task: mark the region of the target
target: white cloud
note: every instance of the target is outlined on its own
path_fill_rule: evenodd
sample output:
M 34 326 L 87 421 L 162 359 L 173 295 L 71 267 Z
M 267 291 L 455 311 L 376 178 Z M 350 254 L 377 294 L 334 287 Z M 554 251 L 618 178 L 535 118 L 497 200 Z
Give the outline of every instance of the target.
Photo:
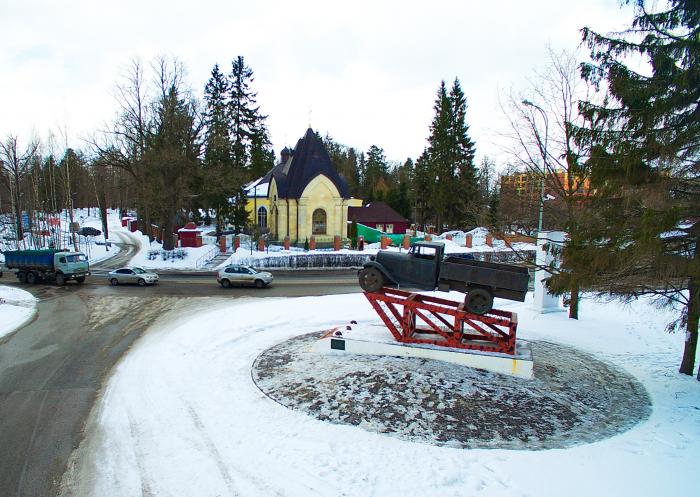
M 200 94 L 215 62 L 227 70 L 232 58 L 242 54 L 255 73 L 258 100 L 267 115 L 275 150 L 296 142 L 308 126 L 310 108 L 312 126 L 346 144 L 366 150 L 372 143 L 384 147 L 389 159 L 400 160 L 419 155 L 425 144 L 438 82 L 459 77 L 469 102 L 468 123 L 479 154 L 498 154 L 496 130 L 500 127 L 497 89 L 521 84 L 528 72 L 544 61 L 547 42 L 557 49 L 577 47 L 581 38 L 578 31 L 584 24 L 604 32 L 624 26 L 631 18 L 630 10 L 620 10 L 615 0 L 564 2 L 554 0 L 485 2 L 435 1 L 336 2 L 306 1 L 241 2 L 232 0 L 191 2 L 126 0 L 112 3 L 85 1 L 50 2 L 34 0 L 0 7 L 0 28 L 5 46 L 0 58 L 0 135 L 11 133 L 26 136 L 34 128 L 43 134 L 59 126 L 67 128 L 73 145 L 114 116 L 117 107 L 111 93 L 125 67 L 135 56 L 147 61 L 160 54 L 177 56 L 188 68 L 190 85 Z

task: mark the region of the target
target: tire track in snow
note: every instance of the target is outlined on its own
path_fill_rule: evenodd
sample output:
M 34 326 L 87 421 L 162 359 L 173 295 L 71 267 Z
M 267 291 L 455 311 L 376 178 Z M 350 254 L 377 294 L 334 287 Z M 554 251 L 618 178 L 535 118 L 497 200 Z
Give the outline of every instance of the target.
M 151 487 L 151 483 L 148 478 L 144 462 L 145 458 L 141 445 L 141 434 L 136 421 L 134 419 L 131 413 L 127 413 L 129 424 L 129 432 L 133 442 L 133 446 L 140 483 L 141 491 L 143 497 L 155 497 Z
M 220 474 L 226 485 L 229 491 L 231 496 L 236 496 L 240 495 L 224 461 L 216 446 L 207 432 L 199 416 L 190 404 L 181 399 L 186 408 L 191 419 L 199 435 L 204 442 L 206 447 L 213 459 L 218 469 Z

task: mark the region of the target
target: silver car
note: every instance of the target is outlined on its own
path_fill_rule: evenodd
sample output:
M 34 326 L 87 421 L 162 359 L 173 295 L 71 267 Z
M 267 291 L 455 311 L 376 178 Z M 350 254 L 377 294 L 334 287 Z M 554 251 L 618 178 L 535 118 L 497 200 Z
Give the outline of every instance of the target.
M 253 285 L 258 288 L 262 288 L 273 282 L 273 275 L 268 272 L 261 272 L 249 266 L 235 265 L 230 265 L 219 270 L 217 281 L 222 287 L 227 288 L 233 285 Z
M 142 268 L 138 267 L 124 267 L 108 273 L 110 284 L 114 286 L 121 284 L 137 284 L 141 286 L 145 286 L 149 284 L 157 284 L 159 280 L 159 276 L 154 273 L 148 272 Z

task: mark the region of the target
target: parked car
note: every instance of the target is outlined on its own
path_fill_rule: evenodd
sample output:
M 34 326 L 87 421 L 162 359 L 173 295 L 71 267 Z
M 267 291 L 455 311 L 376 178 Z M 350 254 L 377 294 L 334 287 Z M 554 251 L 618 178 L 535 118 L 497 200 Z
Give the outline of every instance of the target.
M 155 273 L 149 272 L 140 267 L 126 267 L 111 271 L 108 275 L 110 284 L 114 286 L 121 284 L 137 284 L 141 286 L 145 286 L 148 284 L 157 284 L 159 280 L 159 276 Z
M 78 232 L 79 235 L 84 236 L 97 236 L 101 234 L 101 231 L 95 228 L 91 227 L 82 227 Z
M 272 283 L 273 277 L 272 273 L 258 271 L 252 267 L 240 265 L 230 265 L 219 270 L 217 281 L 222 287 L 227 288 L 234 285 L 253 285 L 258 288 L 262 288 Z

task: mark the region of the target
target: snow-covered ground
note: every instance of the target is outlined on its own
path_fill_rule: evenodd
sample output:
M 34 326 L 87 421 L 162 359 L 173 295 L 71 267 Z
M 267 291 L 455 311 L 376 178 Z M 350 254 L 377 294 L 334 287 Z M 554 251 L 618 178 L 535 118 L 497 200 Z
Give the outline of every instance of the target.
M 218 248 L 214 245 L 204 245 L 200 247 L 189 247 L 167 252 L 168 256 L 165 260 L 163 257 L 162 244 L 156 241 L 150 242 L 147 236 L 143 235 L 141 231 L 132 232 L 130 238 L 138 240 L 139 246 L 139 250 L 131 260 L 130 265 L 139 266 L 149 269 L 158 270 L 192 270 L 201 269 L 214 255 L 218 254 Z
M 91 264 L 108 259 L 118 253 L 119 249 L 113 246 L 107 248 L 104 233 L 99 235 L 87 237 L 76 235 L 78 250 L 86 254 Z M 102 225 L 97 208 L 85 209 L 74 209 L 73 217 L 74 221 L 79 223 L 80 227 L 91 227 L 103 231 Z M 70 250 L 74 249 L 71 235 L 68 230 L 70 219 L 68 211 L 64 210 L 57 216 L 60 221 L 60 228 L 63 248 Z M 4 241 L 4 236 L 12 236 L 10 227 L 6 224 L 0 226 L 0 250 L 17 250 L 16 241 Z M 121 228 L 118 210 L 107 209 L 108 227 L 110 231 Z M 25 234 L 26 244 L 20 244 L 20 249 L 33 248 L 29 234 Z M 36 248 L 43 248 L 48 247 L 48 236 L 43 244 L 39 244 Z M 0 262 L 4 262 L 4 257 L 0 253 Z
M 36 299 L 31 293 L 17 288 L 0 285 L 0 338 L 11 333 L 34 317 L 36 310 Z
M 575 496 L 689 497 L 697 494 L 695 463 L 700 436 L 700 386 L 696 379 L 676 373 L 683 344 L 683 334 L 667 334 L 663 327 L 672 316 L 642 300 L 628 306 L 583 300 L 580 321 L 568 320 L 564 312 L 542 315 L 530 310 L 531 303 L 497 302 L 498 307 L 518 312 L 520 338 L 546 340 L 576 347 L 634 375 L 648 391 L 653 405 L 650 418 L 626 432 L 601 441 L 569 448 L 536 451 L 493 449 L 465 450 L 405 441 L 352 426 L 328 424 L 283 407 L 262 394 L 251 380 L 251 366 L 259 353 L 289 338 L 343 324 L 353 319 L 361 323 L 380 323 L 362 294 L 332 296 L 282 299 L 199 299 L 173 313 L 143 336 L 116 369 L 88 423 L 85 441 L 75 453 L 63 483 L 63 495 L 186 495 L 191 497 L 223 495 L 288 496 Z

